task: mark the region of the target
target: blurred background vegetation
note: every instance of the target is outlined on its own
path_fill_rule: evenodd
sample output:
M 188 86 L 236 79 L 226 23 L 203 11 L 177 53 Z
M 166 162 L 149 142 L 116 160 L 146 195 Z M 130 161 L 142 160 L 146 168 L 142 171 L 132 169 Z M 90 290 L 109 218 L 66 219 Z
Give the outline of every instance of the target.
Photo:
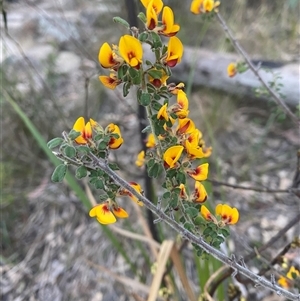
M 98 75 L 103 73 L 97 62 L 98 49 L 104 42 L 117 43 L 120 35 L 126 33 L 124 29 L 112 22 L 112 17 L 118 15 L 127 19 L 125 2 L 115 0 L 107 1 L 95 0 L 86 2 L 66 0 L 56 1 L 4 1 L 3 6 L 7 14 L 8 37 L 5 33 L 3 15 L 1 23 L 1 137 L 1 161 L 0 165 L 1 201 L 1 264 L 5 273 L 1 283 L 6 300 L 134 300 L 134 289 L 121 285 L 114 277 L 106 278 L 96 269 L 87 264 L 87 260 L 116 269 L 114 271 L 149 284 L 152 258 L 147 247 L 136 242 L 133 252 L 130 240 L 121 239 L 121 247 L 129 259 L 119 255 L 111 240 L 104 238 L 109 234 L 88 219 L 85 208 L 67 184 L 53 185 L 50 181 L 53 165 L 24 121 L 27 117 L 45 141 L 60 136 L 63 130 L 69 130 L 77 117 L 82 115 L 94 118 L 104 126 L 113 121 L 122 127 L 126 142 L 114 157 L 124 168 L 124 175 L 127 180 L 138 179 L 140 172 L 133 164 L 136 155 L 140 149 L 138 137 L 138 125 L 134 98 L 122 99 L 120 91 L 112 92 L 105 89 L 98 80 Z M 233 183 L 238 183 L 285 189 L 291 185 L 297 159 L 296 152 L 299 142 L 298 134 L 288 119 L 280 119 L 281 114 L 271 102 L 261 102 L 230 95 L 202 87 L 193 87 L 190 97 L 192 117 L 196 119 L 208 145 L 213 145 L 214 153 L 211 159 L 211 177 Z M 229 0 L 221 2 L 220 11 L 228 24 L 251 57 L 274 62 L 294 62 L 299 65 L 299 0 L 276 1 L 268 0 Z M 211 188 L 211 203 L 227 200 L 240 209 L 242 217 L 240 225 L 233 231 L 234 243 L 228 248 L 244 254 L 253 247 L 265 242 L 288 221 L 288 213 L 299 210 L 295 198 L 216 188 Z M 185 45 L 208 49 L 212 52 L 234 52 L 218 22 L 189 14 L 190 1 L 163 1 L 174 9 L 175 19 L 182 27 L 178 35 Z M 195 291 L 199 292 L 202 280 L 197 279 L 191 247 L 184 250 L 187 272 Z M 131 231 L 141 233 L 141 220 L 135 223 L 125 222 L 121 225 Z M 176 239 L 176 234 L 161 225 L 160 230 L 165 238 Z M 177 282 L 178 290 L 175 300 L 185 300 L 184 290 Z M 299 229 L 284 236 L 277 247 L 282 247 Z M 136 217 L 143 219 L 133 206 L 131 210 L 134 222 Z M 20 114 L 12 104 L 18 105 L 23 118 Z M 84 187 L 81 181 L 77 187 Z M 268 256 L 273 257 L 274 250 Z

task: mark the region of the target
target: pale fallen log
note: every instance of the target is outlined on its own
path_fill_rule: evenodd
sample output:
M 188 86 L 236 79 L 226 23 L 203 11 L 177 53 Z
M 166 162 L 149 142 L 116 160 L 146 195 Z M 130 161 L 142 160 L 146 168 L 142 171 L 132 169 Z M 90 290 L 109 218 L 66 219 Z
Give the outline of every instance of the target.
M 268 99 L 262 95 L 256 97 L 255 90 L 262 86 L 251 70 L 247 70 L 245 73 L 239 74 L 232 78 L 228 77 L 227 72 L 227 67 L 230 62 L 235 62 L 239 60 L 238 56 L 230 54 L 220 53 L 216 53 L 207 50 L 184 47 L 184 55 L 180 64 L 173 69 L 173 77 L 178 81 L 186 82 L 191 78 L 193 82 L 193 86 L 203 86 L 235 94 L 253 98 L 254 97 L 261 99 Z M 272 81 L 275 74 L 277 74 L 282 78 L 277 81 L 282 85 L 279 92 L 284 96 L 284 100 L 288 105 L 295 106 L 299 104 L 300 94 L 300 76 L 299 63 L 294 63 L 288 64 L 273 62 L 262 62 L 260 72 L 261 76 L 268 82 Z M 259 61 L 255 61 L 257 66 Z M 264 69 L 268 68 L 269 72 Z

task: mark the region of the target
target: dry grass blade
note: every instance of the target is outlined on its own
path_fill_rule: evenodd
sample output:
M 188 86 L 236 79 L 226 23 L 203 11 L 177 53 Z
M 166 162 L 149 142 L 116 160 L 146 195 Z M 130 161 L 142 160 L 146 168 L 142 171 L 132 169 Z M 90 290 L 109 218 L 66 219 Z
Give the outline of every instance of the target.
M 181 260 L 180 256 L 177 249 L 175 245 L 174 244 L 170 255 L 175 267 L 176 268 L 179 275 L 181 281 L 189 299 L 189 300 L 194 301 L 198 300 L 197 299 L 190 285 L 183 266 Z
M 174 242 L 169 240 L 166 240 L 162 243 L 161 248 L 158 256 L 157 265 L 157 269 L 152 282 L 149 295 L 147 301 L 153 301 L 157 300 L 161 282 L 163 277 L 167 262 L 169 258 L 172 251 L 173 245 L 174 247 Z
M 149 287 L 137 281 L 127 277 L 119 275 L 119 274 L 113 272 L 109 269 L 108 269 L 103 266 L 98 265 L 89 260 L 86 260 L 88 264 L 92 267 L 96 268 L 107 275 L 111 276 L 112 277 L 117 281 L 123 284 L 127 287 L 131 287 L 136 293 L 138 291 L 148 294 L 150 289 Z

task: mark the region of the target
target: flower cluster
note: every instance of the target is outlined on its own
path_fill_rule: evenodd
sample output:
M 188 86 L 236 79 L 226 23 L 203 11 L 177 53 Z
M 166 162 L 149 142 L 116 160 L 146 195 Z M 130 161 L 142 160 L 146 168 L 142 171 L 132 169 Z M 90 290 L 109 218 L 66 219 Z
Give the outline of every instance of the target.
M 131 28 L 132 35 L 124 35 L 120 37 L 118 44 L 103 43 L 99 50 L 98 59 L 101 66 L 109 71 L 109 75 L 100 75 L 99 79 L 106 87 L 113 89 L 122 84 L 124 98 L 134 85 L 138 103 L 146 108 L 149 125 L 143 130 L 149 134 L 145 142 L 146 150 L 139 153 L 136 162 L 137 166 L 147 168 L 148 176 L 154 178 L 162 177 L 162 187 L 166 190 L 161 199 L 166 203 L 165 213 L 173 210 L 179 212 L 178 218 L 183 225 L 193 223 L 193 227 L 188 226 L 189 230 L 197 232 L 196 221 L 202 223 L 205 228 L 207 223 L 203 219 L 213 223 L 206 232 L 205 237 L 211 236 L 211 243 L 217 246 L 221 243 L 225 232 L 219 235 L 218 231 L 226 225 L 235 224 L 238 220 L 239 215 L 236 208 L 232 208 L 225 204 L 216 206 L 216 215 L 221 217 L 218 221 L 203 204 L 207 199 L 208 193 L 203 182 L 208 178 L 209 165 L 206 160 L 212 154 L 212 148 L 206 146 L 202 133 L 190 116 L 189 100 L 185 92 L 183 83 L 176 84 L 167 82 L 172 73 L 172 69 L 181 62 L 184 48 L 180 40 L 176 35 L 180 31 L 180 27 L 175 21 L 174 14 L 170 6 L 164 6 L 163 0 L 140 0 L 145 8 L 145 12 L 137 15 L 144 25 L 144 29 L 141 33 L 135 28 Z M 90 216 L 95 218 L 102 224 L 114 223 L 119 218 L 127 218 L 128 214 L 123 208 L 119 206 L 116 199 L 123 196 L 128 196 L 139 205 L 143 205 L 136 196 L 118 185 L 101 169 L 94 169 L 91 154 L 108 162 L 109 152 L 122 146 L 123 140 L 120 129 L 116 124 L 111 123 L 104 128 L 91 118 L 86 123 L 83 117 L 79 117 L 74 124 L 72 131 L 65 138 L 60 148 L 66 161 L 60 168 L 55 178 L 62 179 L 60 175 L 65 174 L 67 165 L 71 162 L 77 164 L 76 176 L 80 178 L 89 177 L 90 184 L 104 192 L 100 195 L 101 203 L 91 209 Z M 209 0 L 194 0 L 190 9 L 195 13 L 215 11 L 220 2 Z M 143 44 L 150 45 L 153 54 L 152 58 L 144 59 Z M 130 182 L 131 187 L 140 194 L 144 193 L 140 185 L 134 182 Z M 117 16 L 115 20 L 129 29 L 129 24 Z M 111 169 L 117 170 L 118 166 L 113 163 L 108 163 Z M 216 232 L 218 236 L 214 235 L 208 231 Z

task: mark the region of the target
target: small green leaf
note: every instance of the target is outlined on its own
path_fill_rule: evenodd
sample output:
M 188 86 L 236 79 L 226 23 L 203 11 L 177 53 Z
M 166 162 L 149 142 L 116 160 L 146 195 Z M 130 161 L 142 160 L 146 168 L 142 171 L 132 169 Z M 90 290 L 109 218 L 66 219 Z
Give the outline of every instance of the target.
M 140 75 L 139 76 L 132 78 L 132 83 L 135 85 L 140 85 L 141 81 L 141 79 L 142 79 Z
M 154 110 L 159 111 L 159 110 L 162 106 L 159 102 L 155 101 L 152 101 L 151 104 L 151 106 Z M 149 89 L 148 90 L 150 93 Z
M 118 79 L 121 79 L 121 81 L 126 74 L 128 70 L 128 66 L 124 64 L 118 68 Z
M 126 82 L 125 84 L 124 82 L 123 89 L 123 96 L 125 97 L 129 94 L 130 86 L 131 88 L 131 83 L 130 82 Z
M 54 171 L 51 177 L 52 182 L 62 182 L 66 174 L 67 170 L 67 165 L 65 164 L 61 164 L 57 166 Z
M 147 93 L 142 93 L 139 99 L 139 102 L 142 106 L 146 106 L 145 107 L 149 105 L 151 101 L 151 95 Z
M 81 145 L 76 148 L 78 152 L 85 153 L 83 154 L 88 154 L 90 151 L 89 147 L 87 146 Z
M 119 166 L 115 163 L 110 163 L 108 164 L 111 169 L 114 170 L 120 170 Z
M 48 148 L 51 149 L 52 149 L 60 145 L 61 145 L 61 143 L 65 140 L 63 139 L 58 137 L 56 138 L 55 138 L 51 140 L 47 143 Z
M 68 146 L 70 145 L 66 146 L 64 149 L 64 152 L 67 157 L 72 158 L 76 156 L 76 149 L 72 146 Z
M 141 42 L 145 42 L 148 38 L 148 33 L 146 32 L 144 32 L 140 34 L 138 38 Z
M 133 68 L 129 68 L 129 73 L 130 77 L 134 78 L 139 77 L 140 73 L 137 69 Z
M 201 216 L 197 216 L 194 221 L 194 224 L 197 225 L 202 225 L 203 223 L 203 218 Z
M 187 214 L 192 218 L 196 217 L 197 216 L 199 212 L 196 208 L 190 207 L 185 210 L 186 214 Z
M 102 180 L 98 179 L 97 179 L 94 184 L 95 188 L 98 189 L 104 189 L 104 184 Z
M 209 227 L 208 227 L 203 231 L 203 235 L 206 236 L 211 235 L 209 234 L 213 233 L 213 229 Z
M 157 178 L 158 177 L 159 165 L 158 163 L 154 163 L 153 166 L 152 165 L 149 169 L 148 167 L 148 173 L 149 177 Z
M 113 20 L 115 23 L 118 23 L 124 26 L 128 29 L 130 29 L 130 26 L 128 22 L 120 17 L 114 17 Z
M 171 195 L 172 194 L 168 191 L 169 192 L 165 192 L 162 197 L 164 200 L 169 200 Z
M 153 69 L 151 70 L 149 70 L 148 73 L 152 78 L 157 79 L 161 79 L 163 74 L 162 71 Z
M 160 36 L 154 32 L 151 32 L 151 34 L 153 42 L 153 47 L 154 49 L 162 47 L 162 44 Z
M 98 145 L 98 150 L 105 150 L 107 147 L 107 142 L 103 141 L 101 141 Z
M 223 228 L 221 229 L 221 233 L 224 237 L 228 237 L 230 234 L 229 230 L 225 228 Z
M 151 133 L 151 126 L 149 125 L 145 127 L 142 131 L 142 133 Z
M 85 166 L 81 166 L 76 169 L 76 173 L 75 174 L 76 178 L 81 179 L 87 176 L 87 168 Z
M 147 21 L 147 19 L 144 13 L 140 12 L 137 17 L 144 23 L 148 22 Z
M 76 131 L 72 129 L 69 133 L 68 136 L 71 140 L 74 140 L 81 135 L 81 133 Z
M 190 223 L 186 222 L 184 225 L 184 228 L 188 230 L 189 231 L 191 231 L 194 227 L 194 225 Z

